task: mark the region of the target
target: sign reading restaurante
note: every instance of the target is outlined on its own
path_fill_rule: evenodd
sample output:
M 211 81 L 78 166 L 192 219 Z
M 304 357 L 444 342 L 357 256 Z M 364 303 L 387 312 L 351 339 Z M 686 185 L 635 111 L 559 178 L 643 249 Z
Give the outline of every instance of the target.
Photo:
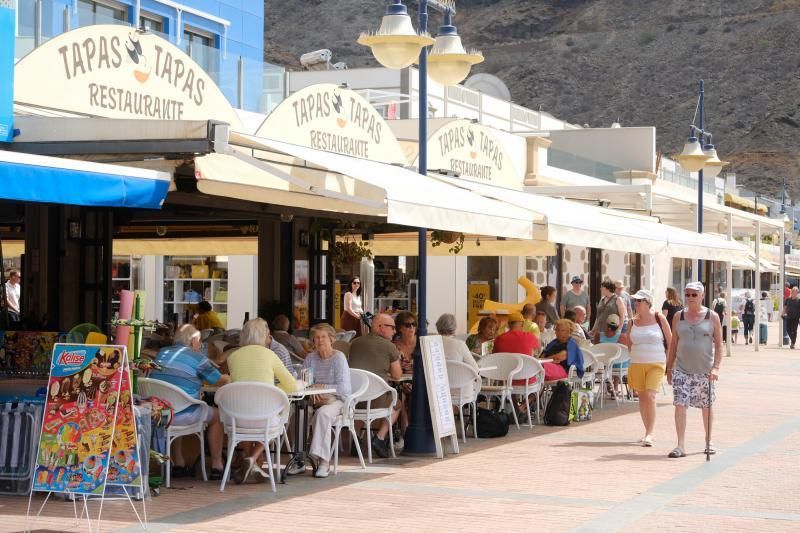
M 36 48 L 18 63 L 15 70 L 15 99 L 17 103 L 66 111 L 100 117 L 169 120 L 221 120 L 239 128 L 240 121 L 220 90 L 206 72 L 181 50 L 161 37 L 128 27 L 116 25 L 93 25 L 59 35 Z
M 458 174 L 461 179 L 507 188 L 520 189 L 521 185 L 511 161 L 502 144 L 492 130 L 469 120 L 460 119 L 449 122 L 434 133 L 428 140 L 428 169 L 446 169 Z
M 333 84 L 319 84 L 307 87 L 289 96 L 268 116 L 256 132 L 257 136 L 349 156 L 388 163 L 408 164 L 396 139 L 383 118 L 361 95 L 349 89 Z

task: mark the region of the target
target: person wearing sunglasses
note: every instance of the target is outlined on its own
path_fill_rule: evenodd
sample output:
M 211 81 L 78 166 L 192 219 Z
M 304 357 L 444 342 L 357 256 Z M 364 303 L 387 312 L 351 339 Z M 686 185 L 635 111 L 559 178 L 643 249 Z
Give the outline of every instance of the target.
M 395 322 L 389 314 L 379 313 L 373 319 L 370 333 L 353 340 L 350 346 L 349 359 L 350 368 L 365 370 L 377 375 L 388 382 L 389 378 L 399 379 L 403 373 L 400 361 L 401 355 L 392 340 L 395 333 Z M 390 455 L 390 444 L 387 440 L 390 428 L 386 419 L 381 419 L 378 429 L 371 442 L 371 447 L 379 457 L 386 458 Z M 392 399 L 391 393 L 387 393 L 371 401 L 371 408 L 376 409 L 390 407 Z M 401 402 L 397 401 L 391 419 L 392 423 L 396 422 L 401 409 Z M 358 409 L 366 409 L 366 403 L 364 401 L 355 407 Z
M 706 453 L 710 454 L 717 453 L 710 440 L 711 408 L 716 395 L 715 388 L 722 356 L 722 334 L 719 316 L 710 309 L 703 306 L 704 287 L 701 282 L 691 282 L 685 286 L 684 296 L 686 305 L 684 310 L 680 311 L 673 320 L 673 342 L 670 343 L 666 368 L 668 381 L 673 387 L 677 441 L 677 445 L 669 454 L 670 459 L 685 457 L 685 434 L 687 410 L 690 407 L 701 408 L 707 438 Z
M 394 339 L 394 343 L 401 355 L 400 363 L 404 373 L 410 374 L 413 373 L 413 367 L 414 357 L 420 350 L 417 337 L 418 325 L 416 315 L 408 311 L 401 311 L 395 317 L 395 323 L 397 327 L 397 332 Z M 412 383 L 404 383 L 402 390 L 402 401 L 403 407 L 400 417 L 400 424 L 401 428 L 404 432 L 409 423 L 410 417 L 409 408 Z
M 628 347 L 630 354 L 630 363 L 628 373 L 628 383 L 638 394 L 640 415 L 644 426 L 645 434 L 639 441 L 642 446 L 649 447 L 653 446 L 653 433 L 656 417 L 656 395 L 662 384 L 665 371 L 667 349 L 671 341 L 671 331 L 665 316 L 652 308 L 653 295 L 648 290 L 638 290 L 631 299 L 634 313 L 629 331 L 622 335 L 620 342 Z
M 359 277 L 352 278 L 344 295 L 343 304 L 343 309 L 340 322 L 342 328 L 346 331 L 355 331 L 358 338 L 362 333 L 361 320 L 364 312 L 361 295 L 361 282 Z

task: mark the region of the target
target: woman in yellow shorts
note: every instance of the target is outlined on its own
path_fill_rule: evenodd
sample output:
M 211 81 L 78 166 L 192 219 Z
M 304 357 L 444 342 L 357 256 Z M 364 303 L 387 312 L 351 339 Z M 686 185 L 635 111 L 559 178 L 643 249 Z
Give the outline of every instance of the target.
M 629 347 L 631 362 L 628 373 L 628 383 L 638 392 L 640 413 L 645 430 L 645 435 L 639 442 L 644 446 L 649 447 L 653 445 L 652 433 L 655 425 L 656 411 L 656 394 L 662 383 L 665 373 L 666 357 L 667 349 L 671 340 L 671 330 L 665 317 L 659 312 L 652 309 L 653 298 L 651 293 L 645 290 L 639 290 L 631 299 L 634 313 L 633 326 L 619 341 Z

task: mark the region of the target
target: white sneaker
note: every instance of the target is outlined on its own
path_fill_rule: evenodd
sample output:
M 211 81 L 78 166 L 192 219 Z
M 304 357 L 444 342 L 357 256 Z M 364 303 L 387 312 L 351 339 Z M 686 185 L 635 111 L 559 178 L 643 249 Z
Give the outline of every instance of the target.
M 319 478 L 327 478 L 329 474 L 329 465 L 327 464 L 320 464 L 314 474 L 314 477 Z

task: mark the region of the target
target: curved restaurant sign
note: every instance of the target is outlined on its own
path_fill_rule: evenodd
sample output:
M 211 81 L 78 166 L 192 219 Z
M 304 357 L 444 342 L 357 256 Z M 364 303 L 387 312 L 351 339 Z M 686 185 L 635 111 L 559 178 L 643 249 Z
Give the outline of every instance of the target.
M 501 142 L 491 129 L 468 120 L 461 119 L 449 122 L 431 135 L 428 141 L 428 169 L 444 169 L 457 173 L 461 179 L 507 188 L 521 190 L 521 184 L 509 156 Z
M 256 132 L 257 136 L 344 155 L 388 163 L 408 164 L 399 143 L 381 115 L 371 104 L 355 91 L 333 84 L 319 84 L 307 87 L 291 95 L 273 110 Z
M 202 68 L 180 49 L 158 36 L 121 25 L 93 25 L 59 35 L 35 49 L 19 61 L 15 68 L 15 102 L 100 117 L 169 120 L 203 120 L 214 119 L 230 123 L 235 128 L 241 126 L 238 117 L 216 84 Z

